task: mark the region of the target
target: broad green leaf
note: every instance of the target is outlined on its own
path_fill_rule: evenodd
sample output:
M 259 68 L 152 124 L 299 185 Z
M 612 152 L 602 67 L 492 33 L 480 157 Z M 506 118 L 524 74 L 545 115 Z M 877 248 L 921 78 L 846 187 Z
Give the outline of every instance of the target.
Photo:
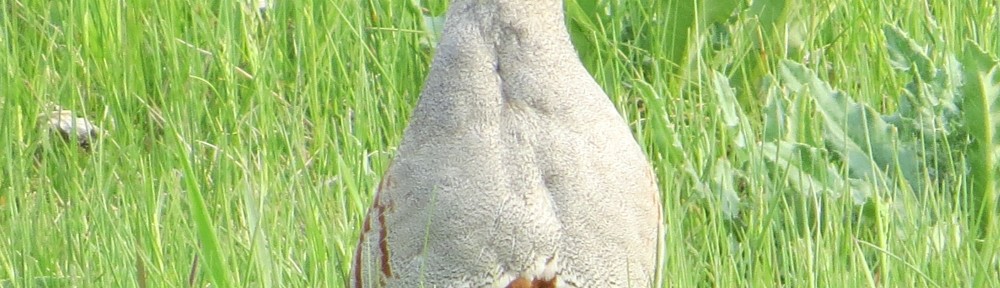
M 749 126 L 742 124 L 741 117 L 743 113 L 736 98 L 735 90 L 730 86 L 728 78 L 720 72 L 713 71 L 712 82 L 714 93 L 717 97 L 720 113 L 729 135 L 733 137 L 734 145 L 738 148 L 746 147 L 747 139 L 747 133 L 744 133 L 744 128 Z
M 712 71 L 712 82 L 715 94 L 717 97 L 719 107 L 724 124 L 729 127 L 734 127 L 739 125 L 739 116 L 737 112 L 737 105 L 735 97 L 735 92 L 730 85 L 728 79 L 722 74 L 717 71 Z
M 844 178 L 835 166 L 828 161 L 822 150 L 804 144 L 786 141 L 764 142 L 761 147 L 762 154 L 769 164 L 770 169 L 774 172 L 779 179 L 783 179 L 792 189 L 808 196 L 830 195 L 838 198 L 843 193 L 849 191 L 855 203 L 860 204 L 865 202 L 871 193 L 870 189 L 863 185 L 853 183 Z
M 681 163 L 686 159 L 684 146 L 678 137 L 675 133 L 653 133 L 653 131 L 676 131 L 677 127 L 673 122 L 666 111 L 662 111 L 666 106 L 664 96 L 660 95 L 653 86 L 646 82 L 641 80 L 631 82 L 633 89 L 645 99 L 649 105 L 650 109 L 662 109 L 658 112 L 661 117 L 649 118 L 650 128 L 645 131 L 657 147 L 663 147 L 664 158 L 672 163 Z
M 997 60 L 983 51 L 981 47 L 970 41 L 966 43 L 963 59 L 965 78 L 966 82 L 963 88 L 966 126 L 970 134 L 975 141 L 969 154 L 972 185 L 971 186 L 974 209 L 973 218 L 978 221 L 981 233 L 980 238 L 993 239 L 990 231 L 997 214 L 996 207 L 998 193 L 997 180 L 1000 176 L 999 162 L 1000 158 L 1000 67 Z
M 794 92 L 799 92 L 805 90 L 809 90 L 810 93 L 828 95 L 834 93 L 833 89 L 825 82 L 821 80 L 811 71 L 803 65 L 787 60 L 782 60 L 780 67 L 780 74 L 786 86 Z
M 805 167 L 803 156 L 809 157 L 819 153 L 817 149 L 806 145 L 783 141 L 776 142 L 766 142 L 762 144 L 762 154 L 769 162 L 773 164 L 774 170 L 784 172 L 778 173 L 778 177 L 783 177 L 790 187 L 806 195 L 815 196 L 835 191 L 834 187 L 838 186 L 835 179 L 829 179 L 831 174 L 836 176 L 835 171 L 832 167 L 827 171 L 814 171 L 813 167 Z
M 921 46 L 900 29 L 891 25 L 885 25 L 883 29 L 887 42 L 891 65 L 897 70 L 912 73 L 912 80 L 899 98 L 898 112 L 885 118 L 891 123 L 901 129 L 901 134 L 907 138 L 936 141 L 951 134 L 960 113 L 958 106 L 960 99 L 957 89 L 961 82 L 960 66 L 954 57 L 946 57 L 940 67 L 936 66 L 928 54 L 929 49 Z
M 696 168 L 692 165 L 690 161 L 686 161 L 682 166 L 684 168 L 680 169 L 688 176 L 692 183 L 692 190 L 696 192 L 700 196 L 704 196 L 711 195 L 711 190 L 710 186 L 702 182 L 701 179 L 702 178 Z
M 716 162 L 713 168 L 714 172 L 712 178 L 714 186 L 713 189 L 718 195 L 721 201 L 723 215 L 729 219 L 733 219 L 739 215 L 740 207 L 740 198 L 734 186 L 736 178 L 740 176 L 741 172 L 733 167 L 728 160 L 724 158 L 719 158 Z
M 595 55 L 597 45 L 593 36 L 599 25 L 596 21 L 602 21 L 598 12 L 597 0 L 571 0 L 565 2 L 566 16 L 567 23 L 572 42 L 582 62 L 590 69 L 594 68 L 596 59 Z
M 788 117 L 786 111 L 786 105 L 784 101 L 775 86 L 773 78 L 766 77 L 764 87 L 767 97 L 763 111 L 764 116 L 763 125 L 762 137 L 764 141 L 775 141 L 783 139 L 787 136 L 789 130 Z
M 943 55 L 939 61 L 935 61 L 930 55 L 933 50 L 920 45 L 906 35 L 902 30 L 888 24 L 883 28 L 887 43 L 891 65 L 899 71 L 909 73 L 912 80 L 907 84 L 898 98 L 897 112 L 881 118 L 898 129 L 902 145 L 913 151 L 929 178 L 955 174 L 954 157 L 970 142 L 964 135 L 964 121 L 959 108 L 962 102 L 960 89 L 963 77 L 959 61 L 951 54 Z
M 854 102 L 844 93 L 833 89 L 826 83 L 821 80 L 811 71 L 802 65 L 787 60 L 780 63 L 781 74 L 787 85 L 794 92 L 805 93 L 811 96 L 822 119 L 823 137 L 825 141 L 845 162 L 852 177 L 882 184 L 886 175 L 895 175 L 898 170 L 912 188 L 923 189 L 919 171 L 919 162 L 915 159 L 915 155 L 906 148 L 900 146 L 896 130 L 885 122 L 876 111 L 865 105 Z
M 997 102 L 1000 97 L 1000 91 L 997 72 L 997 60 L 994 59 L 974 43 L 968 41 L 964 61 L 966 80 L 963 91 L 965 97 L 964 106 L 967 124 L 970 134 L 977 141 L 984 144 L 1000 144 L 1000 134 L 998 130 L 1000 118 L 1000 103 Z
M 733 14 L 740 5 L 742 1 L 726 0 L 717 1 L 697 0 L 693 1 L 687 0 L 665 0 L 663 1 L 649 1 L 648 12 L 661 18 L 663 22 L 659 24 L 669 28 L 663 29 L 660 35 L 646 34 L 642 31 L 635 31 L 643 36 L 638 37 L 637 46 L 650 51 L 662 51 L 668 61 L 675 63 L 686 63 L 685 57 L 690 57 L 688 49 L 696 42 L 691 37 L 698 31 L 707 31 L 712 24 L 725 21 Z
M 946 132 L 952 131 L 952 125 L 961 120 L 959 116 L 961 112 L 959 108 L 962 102 L 962 94 L 960 90 L 964 80 L 960 61 L 956 58 L 954 54 L 949 54 L 944 59 L 944 63 L 941 63 L 939 68 L 931 84 L 935 87 L 933 91 L 935 97 L 931 98 L 934 102 L 935 110 L 937 116 L 944 118 Z
M 886 38 L 889 50 L 890 62 L 894 68 L 903 71 L 911 71 L 913 68 L 917 73 L 918 78 L 930 80 L 933 77 L 935 69 L 932 64 L 931 59 L 927 56 L 926 48 L 922 47 L 913 40 L 907 36 L 905 32 L 894 26 L 886 24 L 883 28 L 883 32 Z
M 713 0 L 709 1 L 699 1 L 701 4 L 703 9 L 700 14 L 707 24 L 714 22 L 719 22 L 726 21 L 734 12 L 736 8 L 740 5 L 742 1 L 734 0 Z
M 785 0 L 754 0 L 748 9 L 751 15 L 756 16 L 761 25 L 769 29 L 773 25 L 785 17 L 787 4 Z

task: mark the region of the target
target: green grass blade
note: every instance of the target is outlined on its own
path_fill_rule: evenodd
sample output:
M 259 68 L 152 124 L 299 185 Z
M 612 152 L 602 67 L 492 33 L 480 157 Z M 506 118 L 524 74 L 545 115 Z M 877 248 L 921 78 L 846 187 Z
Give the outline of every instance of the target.
M 197 181 L 196 173 L 193 167 L 192 159 L 186 159 L 181 161 L 183 164 L 183 173 L 181 177 L 187 194 L 190 207 L 190 215 L 195 225 L 195 234 L 200 245 L 199 249 L 203 265 L 208 269 L 206 270 L 216 286 L 223 287 L 232 287 L 230 267 L 226 262 L 222 253 L 222 249 L 215 231 L 217 226 L 213 223 L 211 215 L 205 203 L 205 199 L 201 191 L 201 186 Z

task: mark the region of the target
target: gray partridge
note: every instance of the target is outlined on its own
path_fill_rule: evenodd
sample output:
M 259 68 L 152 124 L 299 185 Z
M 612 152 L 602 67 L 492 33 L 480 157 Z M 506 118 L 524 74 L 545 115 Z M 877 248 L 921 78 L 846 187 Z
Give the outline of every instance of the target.
M 420 98 L 395 157 L 380 184 L 364 224 L 350 279 L 352 287 L 650 287 L 654 281 L 661 224 L 660 196 L 650 164 L 611 101 L 583 67 L 571 43 L 565 24 L 562 0 L 454 0 L 446 16 L 445 27 Z

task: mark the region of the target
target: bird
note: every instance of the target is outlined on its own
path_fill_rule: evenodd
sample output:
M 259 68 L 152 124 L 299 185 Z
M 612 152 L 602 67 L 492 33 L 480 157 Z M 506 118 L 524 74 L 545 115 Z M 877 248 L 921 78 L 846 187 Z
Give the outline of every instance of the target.
M 446 13 L 445 25 L 421 93 L 396 152 L 374 193 L 374 199 L 362 224 L 348 282 L 349 287 L 649 287 L 654 285 L 663 231 L 661 197 L 652 166 L 621 115 L 578 58 L 565 25 L 563 0 L 454 0 Z
M 73 111 L 64 109 L 61 106 L 53 104 L 47 104 L 49 111 L 38 115 L 39 123 L 46 127 L 48 131 L 54 132 L 62 137 L 62 139 L 68 142 L 72 142 L 77 144 L 86 151 L 90 151 L 92 145 L 105 131 L 85 118 L 80 117 L 76 117 Z

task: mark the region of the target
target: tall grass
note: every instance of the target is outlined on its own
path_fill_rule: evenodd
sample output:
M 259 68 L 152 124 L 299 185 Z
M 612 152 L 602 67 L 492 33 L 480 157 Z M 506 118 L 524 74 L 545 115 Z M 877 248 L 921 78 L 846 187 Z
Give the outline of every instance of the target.
M 261 15 L 254 4 L 237 1 L 63 1 L 3 0 L 0 8 L 0 287 L 61 287 L 248 286 L 343 287 L 361 222 L 381 174 L 389 163 L 419 92 L 434 49 L 436 27 L 447 1 L 278 1 Z M 896 64 L 919 64 L 893 54 L 886 30 L 897 29 L 926 55 L 928 67 L 948 69 L 951 57 L 965 59 L 978 44 L 980 71 L 964 66 L 966 84 L 975 78 L 983 94 L 984 103 L 991 103 L 990 61 L 1000 55 L 1000 6 L 992 1 L 772 1 L 620 1 L 569 0 L 569 23 L 583 62 L 629 120 L 659 174 L 667 232 L 662 270 L 666 287 L 792 287 L 829 286 L 1000 287 L 996 211 L 996 187 L 974 184 L 997 177 L 996 163 L 979 163 L 997 144 L 973 133 L 995 131 L 995 122 L 980 123 L 959 113 L 954 134 L 932 139 L 932 134 L 912 133 L 890 121 L 880 133 L 864 132 L 860 159 L 840 151 L 831 126 L 874 125 L 903 108 L 907 87 L 924 80 Z M 62 142 L 38 128 L 46 103 L 57 103 L 108 130 L 89 153 Z M 869 118 L 830 118 L 822 115 L 856 108 Z M 892 149 L 880 150 L 872 139 L 886 139 Z M 843 93 L 822 94 L 814 87 L 826 87 Z M 814 104 L 832 99 L 845 106 Z M 816 84 L 798 90 L 795 81 Z M 907 159 L 907 146 L 919 152 Z M 871 162 L 868 173 L 856 167 Z

